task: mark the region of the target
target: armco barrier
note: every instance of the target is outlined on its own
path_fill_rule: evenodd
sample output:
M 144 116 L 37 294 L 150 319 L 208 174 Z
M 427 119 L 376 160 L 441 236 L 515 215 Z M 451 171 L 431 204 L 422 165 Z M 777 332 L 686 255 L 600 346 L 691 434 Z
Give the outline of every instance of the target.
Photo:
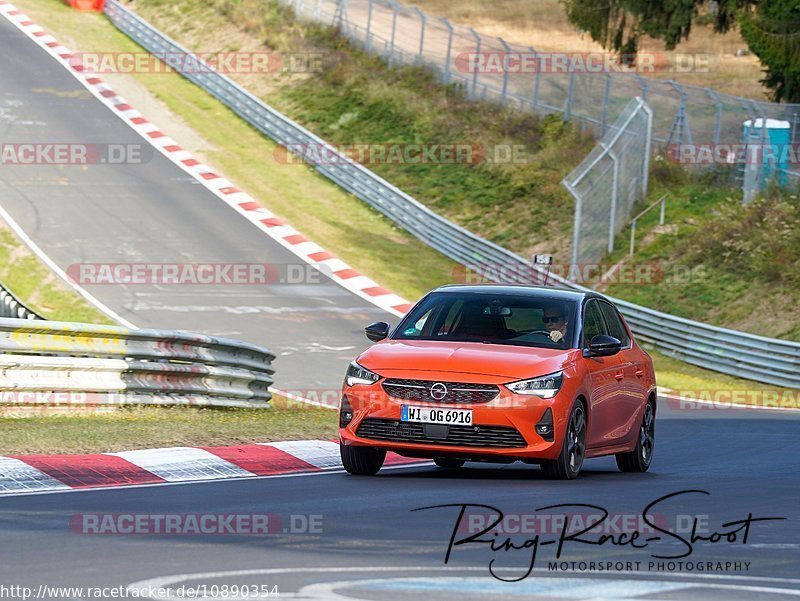
M 541 271 L 531 272 L 529 261 L 476 235 L 438 215 L 393 185 L 344 155 L 312 133 L 265 103 L 227 77 L 209 67 L 201 72 L 186 72 L 182 74 L 222 102 L 257 129 L 284 146 L 325 147 L 339 160 L 314 165 L 318 171 L 379 211 L 424 242 L 460 264 L 477 267 L 483 273 L 507 265 L 497 280 L 509 283 L 542 284 Z M 728 330 L 658 312 L 614 298 L 637 336 L 670 355 L 698 366 L 724 373 L 776 385 L 800 388 L 800 342 L 766 338 L 732 330 Z M 104 11 L 114 25 L 144 48 L 157 56 L 181 56 L 188 51 L 114 0 L 107 0 Z M 560 278 L 550 276 L 559 286 L 577 289 L 587 289 Z
M 26 319 L 42 319 L 42 317 L 27 307 L 20 301 L 8 290 L 7 290 L 0 281 L 0 317 L 4 317 Z
M 6 404 L 76 404 L 80 405 L 109 404 L 188 404 L 236 407 L 267 407 L 271 395 L 268 389 L 272 382 L 274 355 L 265 348 L 238 341 L 182 332 L 163 330 L 132 330 L 120 327 L 0 318 L 0 401 Z

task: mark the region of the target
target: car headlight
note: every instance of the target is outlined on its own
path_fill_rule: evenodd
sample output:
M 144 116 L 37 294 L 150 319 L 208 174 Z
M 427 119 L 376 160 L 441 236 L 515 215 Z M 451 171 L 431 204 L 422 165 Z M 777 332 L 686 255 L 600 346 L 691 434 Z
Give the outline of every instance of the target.
M 563 380 L 563 372 L 560 371 L 555 373 L 531 379 L 523 380 L 511 383 L 506 385 L 513 393 L 524 395 L 533 395 L 547 399 L 554 397 L 561 388 Z
M 373 384 L 379 380 L 380 376 L 362 367 L 354 361 L 352 361 L 348 368 L 345 379 L 348 386 L 352 386 L 357 384 L 368 385 Z

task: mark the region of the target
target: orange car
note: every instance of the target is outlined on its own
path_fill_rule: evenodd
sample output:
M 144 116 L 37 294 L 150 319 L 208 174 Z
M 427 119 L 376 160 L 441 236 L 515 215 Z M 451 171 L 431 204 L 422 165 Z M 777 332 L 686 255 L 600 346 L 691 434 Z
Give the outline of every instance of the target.
M 577 476 L 585 459 L 613 454 L 621 471 L 645 472 L 653 458 L 656 404 L 656 383 L 651 357 L 637 345 L 626 323 L 612 303 L 599 294 L 523 286 L 493 285 L 453 285 L 435 289 L 421 299 L 390 334 L 390 325 L 381 321 L 366 327 L 367 337 L 376 343 L 351 362 L 345 378 L 339 414 L 341 459 L 350 474 L 373 475 L 381 469 L 387 450 L 409 457 L 432 458 L 441 468 L 458 469 L 467 461 L 510 463 L 518 460 L 539 465 L 550 478 L 571 479 Z

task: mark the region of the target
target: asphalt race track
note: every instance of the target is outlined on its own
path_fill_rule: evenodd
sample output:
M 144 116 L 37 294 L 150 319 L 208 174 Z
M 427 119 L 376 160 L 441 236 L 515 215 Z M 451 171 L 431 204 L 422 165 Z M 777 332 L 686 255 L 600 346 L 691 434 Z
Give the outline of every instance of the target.
M 20 226 L 63 270 L 80 263 L 267 263 L 279 266 L 303 264 L 297 257 L 264 234 L 154 149 L 144 164 L 104 165 L 8 165 L 0 169 L 0 194 L 3 206 Z M 263 285 L 94 285 L 86 287 L 95 297 L 136 326 L 197 331 L 241 339 L 267 346 L 278 355 L 276 387 L 290 390 L 340 387 L 347 363 L 369 343 L 362 332 L 366 324 L 383 319 L 396 323 L 398 318 L 354 295 L 321 274 L 318 283 Z M 4 19 L 0 18 L 0 45 L 4 50 L 0 68 L 0 138 L 6 144 L 40 142 L 150 145 L 89 93 L 61 66 Z
M 206 586 L 205 597 L 234 598 L 224 586 L 248 587 L 249 599 L 277 587 L 278 599 L 521 599 L 776 600 L 800 597 L 800 516 L 798 468 L 800 414 L 742 410 L 690 410 L 660 398 L 655 457 L 650 473 L 639 475 L 619 473 L 612 458 L 588 460 L 578 481 L 545 481 L 536 466 L 497 467 L 472 464 L 455 473 L 428 465 L 386 469 L 373 479 L 334 473 L 22 496 L 0 497 L 0 582 L 5 586 L 118 587 L 157 587 Z M 296 259 L 156 152 L 147 164 L 89 168 L 39 165 L 0 168 L 0 195 L 4 208 L 60 267 L 82 262 L 247 262 L 298 263 Z M 219 287 L 95 286 L 90 292 L 137 326 L 187 329 L 246 339 L 278 351 L 278 385 L 283 388 L 337 387 L 348 361 L 364 346 L 363 324 L 389 316 L 325 278 L 317 285 Z M 88 94 L 64 69 L 0 18 L 0 138 L 5 142 L 55 141 L 139 143 L 142 139 Z M 86 517 L 101 514 L 246 516 L 266 513 L 277 527 L 268 533 L 140 534 L 86 532 Z M 564 571 L 550 571 L 563 514 L 572 526 L 607 509 L 603 533 L 617 536 L 601 545 L 567 540 L 558 562 L 623 562 L 607 571 L 586 571 L 579 563 Z M 495 545 L 510 537 L 519 549 L 493 551 L 487 543 L 454 546 L 448 565 L 443 564 L 449 543 L 477 533 L 494 507 L 509 518 Z M 676 530 L 672 536 L 649 528 L 638 519 L 651 501 L 689 490 L 659 503 L 650 512 L 659 528 Z M 461 504 L 486 505 L 481 509 L 453 532 Z M 695 517 L 699 536 L 723 539 L 713 544 L 697 540 L 691 550 L 675 536 L 688 540 Z M 46 592 L 49 598 L 89 598 L 87 591 Z M 784 521 L 752 521 L 745 544 L 739 520 L 786 517 Z M 536 568 L 524 579 L 531 560 L 530 542 L 539 534 Z M 619 534 L 639 529 L 643 533 L 634 550 Z M 450 504 L 455 506 L 412 512 L 426 506 Z M 532 514 L 553 518 L 529 524 Z M 598 533 L 583 536 L 597 543 Z

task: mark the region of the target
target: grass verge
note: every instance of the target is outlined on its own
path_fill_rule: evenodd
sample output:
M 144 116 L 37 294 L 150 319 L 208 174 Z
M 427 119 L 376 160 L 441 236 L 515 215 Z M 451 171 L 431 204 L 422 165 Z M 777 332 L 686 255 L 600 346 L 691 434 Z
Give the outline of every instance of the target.
M 285 440 L 336 439 L 338 431 L 337 413 L 329 409 L 313 407 L 275 398 L 270 409 L 230 409 L 187 407 L 128 407 L 102 413 L 69 412 L 62 415 L 39 415 L 24 417 L 0 418 L 0 454 L 73 453 L 111 452 L 143 448 L 206 445 L 230 445 Z
M 114 324 L 113 320 L 95 308 L 57 277 L 4 223 L 0 220 L 0 281 L 19 299 L 30 309 L 51 320 L 103 324 Z

